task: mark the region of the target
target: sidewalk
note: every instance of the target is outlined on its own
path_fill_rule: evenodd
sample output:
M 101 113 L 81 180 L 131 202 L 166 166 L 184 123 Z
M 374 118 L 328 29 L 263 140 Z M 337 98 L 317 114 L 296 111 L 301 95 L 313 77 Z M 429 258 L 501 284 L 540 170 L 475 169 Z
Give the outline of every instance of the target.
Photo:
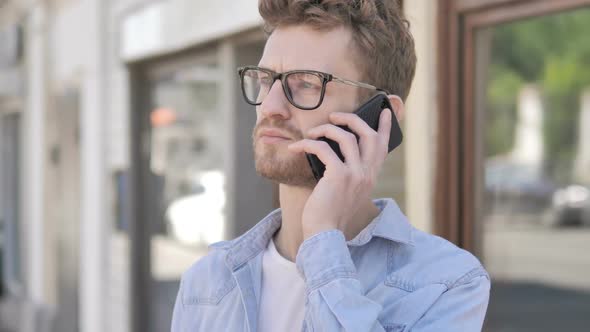
M 46 332 L 53 332 L 54 317 L 55 313 L 47 308 L 36 307 L 24 299 L 14 297 L 12 298 L 4 298 L 0 300 L 0 332 L 19 332 L 23 331 Z

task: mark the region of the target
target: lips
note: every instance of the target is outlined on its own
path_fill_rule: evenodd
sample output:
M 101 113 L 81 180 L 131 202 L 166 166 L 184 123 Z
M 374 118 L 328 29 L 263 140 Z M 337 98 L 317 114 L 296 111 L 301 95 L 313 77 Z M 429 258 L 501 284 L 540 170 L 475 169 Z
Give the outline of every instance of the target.
M 287 139 L 291 139 L 288 134 L 286 134 L 278 130 L 274 129 L 261 129 L 259 133 L 259 138 L 264 136 L 280 138 Z

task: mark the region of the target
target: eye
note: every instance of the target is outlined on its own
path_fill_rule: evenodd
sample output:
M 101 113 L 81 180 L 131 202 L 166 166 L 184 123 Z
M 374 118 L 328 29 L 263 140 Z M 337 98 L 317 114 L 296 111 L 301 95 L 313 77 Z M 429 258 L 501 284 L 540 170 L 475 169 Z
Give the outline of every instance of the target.
M 301 85 L 302 87 L 308 89 L 316 89 L 320 87 L 318 85 L 311 82 L 303 81 L 302 80 Z
M 263 86 L 267 86 L 272 84 L 273 82 L 272 75 L 271 77 L 268 73 L 258 70 L 256 70 L 252 69 L 247 71 L 244 76 L 250 80 L 251 82 L 255 82 Z
M 315 75 L 306 73 L 298 73 L 290 75 L 288 79 L 289 85 L 292 89 L 300 90 L 313 91 L 321 90 L 322 83 L 319 77 Z
M 268 86 L 271 85 L 273 80 L 272 79 L 270 76 L 266 75 L 267 76 L 259 77 L 260 84 L 264 86 Z

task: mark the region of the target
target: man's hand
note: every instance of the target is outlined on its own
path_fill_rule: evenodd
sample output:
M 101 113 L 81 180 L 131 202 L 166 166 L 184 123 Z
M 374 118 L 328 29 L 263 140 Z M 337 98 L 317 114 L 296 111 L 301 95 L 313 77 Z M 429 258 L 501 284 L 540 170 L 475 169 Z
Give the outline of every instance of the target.
M 392 113 L 388 108 L 380 113 L 380 124 L 377 132 L 355 114 L 349 113 L 334 112 L 329 115 L 330 124 L 326 124 L 310 129 L 307 133 L 311 139 L 305 139 L 289 145 L 289 149 L 294 152 L 305 152 L 314 154 L 327 166 L 324 175 L 314 189 L 304 207 L 302 218 L 302 225 L 304 240 L 322 231 L 338 229 L 347 234 L 347 230 L 353 228 L 354 216 L 364 203 L 369 199 L 375 184 L 376 179 L 388 154 L 388 145 L 391 126 Z M 327 143 L 315 139 L 324 136 L 339 143 L 345 162 L 340 159 Z M 341 129 L 336 125 L 346 125 L 359 136 L 359 143 L 353 134 Z

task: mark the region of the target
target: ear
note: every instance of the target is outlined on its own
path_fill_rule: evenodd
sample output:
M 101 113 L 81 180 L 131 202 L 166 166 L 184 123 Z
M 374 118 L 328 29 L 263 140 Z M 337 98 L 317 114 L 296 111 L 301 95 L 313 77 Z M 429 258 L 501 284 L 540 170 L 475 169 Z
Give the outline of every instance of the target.
M 394 113 L 398 121 L 402 121 L 404 117 L 405 111 L 405 107 L 404 103 L 400 97 L 396 95 L 388 95 L 388 98 L 393 108 Z

